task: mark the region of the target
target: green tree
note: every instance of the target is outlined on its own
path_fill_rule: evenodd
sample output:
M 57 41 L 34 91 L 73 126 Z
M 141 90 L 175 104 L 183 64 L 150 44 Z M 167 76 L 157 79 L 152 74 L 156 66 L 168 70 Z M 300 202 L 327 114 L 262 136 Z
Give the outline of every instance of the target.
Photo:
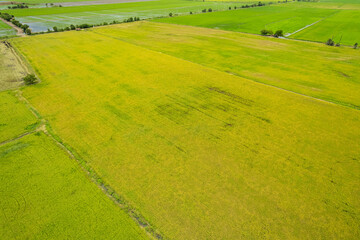
M 32 34 L 32 32 L 30 28 L 28 28 L 25 30 L 25 34 L 30 35 Z
M 326 43 L 325 44 L 330 46 L 334 46 L 335 43 L 334 42 L 332 39 L 328 39 Z
M 283 30 L 277 30 L 274 35 L 274 37 L 282 37 L 283 35 Z
M 23 78 L 25 79 L 23 79 L 26 85 L 31 85 L 36 83 L 37 81 L 37 79 L 34 74 L 28 74 Z

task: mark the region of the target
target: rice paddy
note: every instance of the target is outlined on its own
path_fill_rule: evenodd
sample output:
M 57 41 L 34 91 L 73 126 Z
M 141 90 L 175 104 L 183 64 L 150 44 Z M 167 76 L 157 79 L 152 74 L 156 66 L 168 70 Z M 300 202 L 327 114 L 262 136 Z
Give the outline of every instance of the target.
M 182 239 L 190 240 L 287 239 L 360 239 L 360 55 L 355 42 L 360 42 L 360 4 L 355 0 L 324 0 L 317 2 L 285 1 L 263 6 L 254 0 L 218 1 L 157 0 L 153 1 L 99 0 L 95 2 L 26 0 L 33 8 L 5 10 L 32 29 L 32 35 L 23 34 L 17 29 L 18 36 L 11 37 L 16 32 L 0 20 L 0 38 L 9 38 L 0 43 L 0 239 L 117 239 L 126 240 L 149 239 L 153 240 Z M 262 29 L 275 31 L 281 29 L 286 36 L 280 38 L 258 35 Z M 73 31 L 61 28 L 84 23 L 104 26 Z M 112 21 L 122 21 L 131 17 L 141 17 L 139 21 L 108 25 Z M 58 26 L 60 32 L 38 33 Z M 338 47 L 324 45 L 330 37 Z M 26 80 L 34 72 L 35 84 Z M 58 7 L 49 3 L 64 4 Z
M 324 3 L 309 3 L 293 3 L 273 5 L 264 7 L 250 8 L 201 14 L 183 16 L 171 18 L 158 19 L 154 21 L 169 23 L 196 26 L 242 32 L 258 34 L 264 29 L 273 31 L 280 30 L 284 30 L 284 35 L 292 38 L 309 40 L 313 41 L 324 42 L 332 37 L 336 42 L 347 45 L 352 45 L 360 41 L 360 29 L 356 26 L 360 25 L 359 8 L 355 10 L 329 7 Z M 360 7 L 358 3 L 357 7 Z
M 169 13 L 178 14 L 188 14 L 191 12 L 201 12 L 201 10 L 211 8 L 215 10 L 223 10 L 227 8 L 229 3 L 213 2 L 190 1 L 182 0 L 175 0 L 169 1 L 163 0 L 161 1 L 152 1 L 114 4 L 94 5 L 56 8 L 47 8 L 27 9 L 25 12 L 23 9 L 7 10 L 6 12 L 16 16 L 19 21 L 30 26 L 30 27 L 34 32 L 47 31 L 48 28 L 51 29 L 55 26 L 60 27 L 66 27 L 72 24 L 76 25 L 85 23 L 90 24 L 97 24 L 105 22 L 122 21 L 131 17 L 137 17 L 143 19 L 168 16 Z
M 54 141 L 43 133 L 39 132 L 0 146 L 0 196 L 1 200 L 0 235 L 2 239 L 60 239 L 76 237 L 78 239 L 94 239 L 101 238 L 105 235 L 112 239 L 147 239 L 145 233 L 117 206 L 92 183 L 74 160 L 69 158 L 65 152 L 56 145 Z
M 15 30 L 13 29 L 5 23 L 0 20 L 0 38 L 7 36 L 10 36 L 15 35 Z
M 358 110 L 304 96 L 254 82 L 248 79 L 163 53 L 150 47 L 131 44 L 132 38 L 108 36 L 107 28 L 98 29 L 102 31 L 67 32 L 15 39 L 11 41 L 29 61 L 41 79 L 42 83 L 24 89 L 24 95 L 50 124 L 57 135 L 87 161 L 124 199 L 141 212 L 143 216 L 167 237 L 173 239 L 248 239 L 311 238 L 357 239 L 359 233 L 359 193 L 357 189 L 359 176 L 360 122 Z M 263 38 L 259 40 L 243 37 L 242 41 L 259 46 L 257 40 L 269 49 L 284 46 L 283 55 L 294 54 L 288 44 L 313 52 L 313 56 L 327 56 L 328 64 L 337 64 L 337 58 L 323 45 L 315 45 L 311 48 L 305 43 Z M 195 43 L 203 36 L 193 36 L 197 28 L 179 26 L 175 29 L 181 33 L 189 32 L 187 38 Z M 177 35 L 167 33 L 159 24 L 153 26 L 164 40 L 176 41 Z M 122 30 L 130 35 L 140 31 L 135 24 L 126 24 Z M 357 52 L 344 52 L 356 62 Z M 327 70 L 325 65 L 319 65 L 316 73 Z M 218 31 L 212 30 L 208 35 L 216 39 Z M 223 31 L 218 32 L 219 37 L 226 39 Z M 343 69 L 344 74 L 353 75 L 348 69 Z M 179 37 L 178 43 L 185 42 Z M 266 51 L 260 47 L 259 52 Z M 186 52 L 181 56 L 186 58 Z

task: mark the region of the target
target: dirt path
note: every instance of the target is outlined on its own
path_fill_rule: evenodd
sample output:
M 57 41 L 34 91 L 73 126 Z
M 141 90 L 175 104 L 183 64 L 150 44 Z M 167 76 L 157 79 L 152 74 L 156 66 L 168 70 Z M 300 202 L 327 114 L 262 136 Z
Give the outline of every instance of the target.
M 26 36 L 23 31 L 24 30 L 18 27 L 12 23 L 4 20 L 5 19 L 0 18 L 0 20 L 11 27 L 16 30 L 17 33 L 15 34 L 18 36 Z

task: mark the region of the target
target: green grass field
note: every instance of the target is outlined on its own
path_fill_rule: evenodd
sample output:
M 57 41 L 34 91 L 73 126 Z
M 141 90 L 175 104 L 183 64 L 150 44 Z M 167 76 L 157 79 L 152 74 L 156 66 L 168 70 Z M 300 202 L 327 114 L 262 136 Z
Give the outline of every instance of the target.
M 334 8 L 331 4 L 328 8 L 326 3 L 288 3 L 263 7 L 217 12 L 202 14 L 191 15 L 160 19 L 154 20 L 160 22 L 196 26 L 242 32 L 260 34 L 260 31 L 264 29 L 275 31 L 280 29 L 284 31 L 285 36 L 289 35 L 304 28 L 305 29 L 290 37 L 294 38 L 304 39 L 313 41 L 324 42 L 328 39 L 334 36 L 336 41 L 343 36 L 341 43 L 348 45 L 352 45 L 356 42 L 360 42 L 360 30 L 356 26 L 360 25 L 359 9 L 354 10 Z M 314 25 L 307 27 L 312 24 Z
M 70 32 L 18 38 L 11 41 L 30 62 L 42 80 L 40 84 L 24 89 L 24 95 L 49 122 L 56 134 L 79 154 L 118 192 L 167 237 L 174 239 L 357 239 L 360 233 L 360 207 L 358 185 L 359 181 L 360 117 L 358 110 L 329 103 L 254 82 L 250 80 L 207 67 L 163 53 L 129 43 L 133 40 L 122 36 L 104 36 L 117 30 L 112 27 L 92 31 Z M 251 52 L 268 59 L 292 56 L 298 48 L 322 62 L 313 68 L 306 57 L 301 59 L 303 71 L 316 75 L 328 71 L 327 65 L 335 66 L 341 62 L 346 68 L 343 73 L 353 76 L 352 70 L 358 63 L 358 52 L 293 41 L 269 39 L 239 34 L 236 45 L 247 44 L 249 48 L 248 57 L 242 61 L 244 69 L 256 59 Z M 160 38 L 179 47 L 180 57 L 192 55 L 182 49 L 184 42 L 196 45 L 209 42 L 204 48 L 220 43 L 224 49 L 233 47 L 233 33 L 189 27 L 174 26 L 173 33 L 166 32 L 160 25 L 152 24 Z M 122 26 L 129 36 L 140 31 L 135 23 Z M 276 69 L 285 69 L 292 66 L 290 60 L 285 64 L 279 61 Z M 214 50 L 213 62 L 222 60 Z M 338 93 L 344 93 L 342 87 L 339 83 Z M 200 34 L 208 31 L 208 39 Z M 225 57 L 231 50 L 223 52 Z
M 329 47 L 315 43 L 306 43 L 297 41 L 281 40 L 246 34 L 192 27 L 185 27 L 149 22 L 140 22 L 129 25 L 125 24 L 93 29 L 94 32 L 148 48 L 190 61 L 249 79 L 310 96 L 360 109 L 360 79 L 359 75 L 360 57 L 357 50 L 351 49 Z

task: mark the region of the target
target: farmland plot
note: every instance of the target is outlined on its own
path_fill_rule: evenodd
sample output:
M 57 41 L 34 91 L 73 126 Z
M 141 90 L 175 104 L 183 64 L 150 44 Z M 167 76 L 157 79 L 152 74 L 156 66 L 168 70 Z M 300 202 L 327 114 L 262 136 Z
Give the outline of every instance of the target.
M 85 23 L 90 24 L 97 24 L 105 22 L 122 21 L 131 17 L 137 17 L 144 19 L 157 17 L 168 16 L 170 12 L 174 14 L 189 14 L 190 11 L 195 12 L 201 12 L 201 10 L 211 8 L 215 10 L 222 10 L 227 8 L 229 3 L 213 2 L 190 1 L 180 0 L 166 1 L 153 1 L 126 3 L 99 5 L 77 6 L 72 7 L 52 8 L 26 9 L 26 11 L 22 10 L 6 10 L 11 14 L 15 15 L 18 20 L 24 24 L 28 24 L 34 32 L 47 31 L 48 28 L 51 29 L 55 26 L 60 27 L 66 27 L 72 24 L 77 25 Z
M 91 165 L 118 192 L 139 211 L 167 237 L 175 239 L 231 239 L 328 238 L 357 239 L 360 227 L 359 178 L 360 120 L 359 111 L 281 90 L 141 47 L 96 32 L 85 31 L 44 35 L 12 40 L 13 44 L 24 54 L 37 71 L 42 80 L 40 84 L 27 88 L 23 93 L 50 123 L 56 133 Z M 273 39 L 268 42 L 262 42 L 270 46 L 283 43 Z M 324 46 L 319 45 L 315 52 L 327 51 Z M 133 25 L 126 25 L 131 33 Z M 331 65 L 337 60 L 329 59 Z M 176 39 L 174 35 L 166 36 Z
M 294 3 L 289 3 L 257 8 L 252 8 L 193 15 L 183 16 L 174 18 L 156 19 L 155 21 L 168 23 L 188 25 L 227 30 L 259 34 L 262 29 L 275 31 L 280 30 L 284 31 L 285 36 L 291 36 L 291 38 L 323 42 L 330 38 L 334 37 L 337 41 L 342 37 L 341 43 L 347 45 L 352 45 L 356 42 L 360 42 L 359 26 L 360 22 L 359 14 L 360 4 L 355 5 L 357 9 L 351 10 L 337 6 L 333 6 L 332 3 Z
M 16 34 L 14 33 L 16 33 L 14 29 L 13 29 L 8 25 L 0 20 L 0 38 L 6 36 L 11 36 Z
M 290 37 L 295 38 L 309 40 L 314 40 L 324 42 L 328 39 L 331 38 L 337 43 L 352 45 L 356 43 L 360 43 L 360 9 L 358 10 L 344 10 L 340 11 L 328 18 Z
M 283 40 L 279 40 L 246 34 L 192 27 L 176 27 L 172 25 L 146 22 L 141 22 L 130 25 L 120 25 L 93 29 L 94 32 L 132 43 L 161 52 L 226 72 L 253 80 L 325 100 L 360 109 L 360 79 L 359 75 L 360 63 L 360 56 L 356 50 L 323 46 L 318 44 Z
M 71 159 L 50 139 L 44 133 L 36 133 L 4 145 L 0 145 L 0 204 L 2 212 L 0 219 L 0 235 L 2 239 L 97 239 L 107 237 L 107 239 L 147 239 L 141 229 L 117 206 L 92 183 L 80 169 L 75 160 Z
M 38 126 L 38 122 L 36 117 L 27 109 L 25 105 L 18 100 L 14 93 L 10 92 L 0 92 L 0 143 L 1 143 L 19 136 L 23 135 L 23 134 L 34 130 Z
M 0 91 L 6 90 L 18 87 L 23 84 L 23 77 L 25 77 L 28 71 L 27 66 L 25 66 L 19 57 L 15 53 L 11 46 L 5 42 L 0 42 Z
M 57 145 L 55 141 L 41 131 L 33 132 L 40 125 L 38 120 L 12 92 L 0 92 L 0 207 L 1 211 L 0 220 L 0 239 L 7 239 L 99 239 L 105 236 L 109 239 L 147 239 L 144 233 L 131 218 L 110 200 L 80 169 L 75 159 L 70 159 L 68 154 Z

